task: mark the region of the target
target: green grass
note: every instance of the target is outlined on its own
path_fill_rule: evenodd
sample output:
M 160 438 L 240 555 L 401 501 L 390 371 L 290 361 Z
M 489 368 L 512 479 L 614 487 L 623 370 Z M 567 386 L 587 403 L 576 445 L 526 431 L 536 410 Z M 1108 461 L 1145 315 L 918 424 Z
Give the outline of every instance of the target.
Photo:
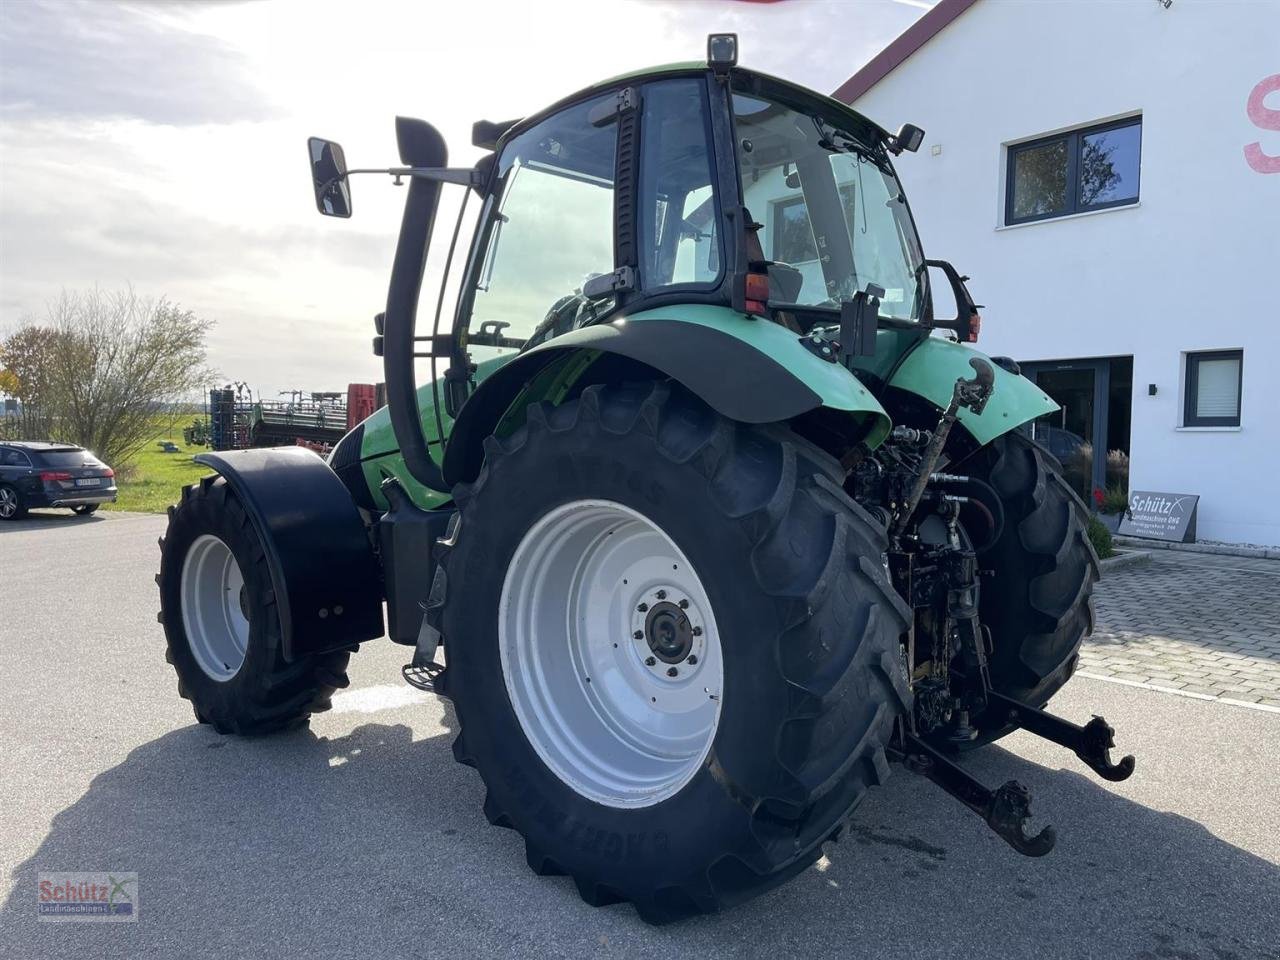
M 130 462 L 113 466 L 117 474 L 118 499 L 116 503 L 104 505 L 103 509 L 152 513 L 163 513 L 169 505 L 179 500 L 182 488 L 210 472 L 208 468 L 192 462 L 192 456 L 208 448 L 184 445 L 181 428 L 190 424 L 192 416 L 176 417 L 171 426 L 168 417 L 158 419 L 155 434 Z M 158 444 L 169 439 L 179 447 L 179 453 L 165 453 Z

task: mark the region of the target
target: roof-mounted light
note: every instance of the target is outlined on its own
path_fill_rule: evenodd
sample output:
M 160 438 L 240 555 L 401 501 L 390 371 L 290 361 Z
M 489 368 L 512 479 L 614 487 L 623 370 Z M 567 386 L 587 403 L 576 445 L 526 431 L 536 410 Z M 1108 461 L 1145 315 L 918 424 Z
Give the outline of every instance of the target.
M 712 69 L 718 73 L 726 72 L 738 62 L 738 36 L 734 33 L 726 34 L 712 34 L 708 36 L 707 47 L 707 60 Z

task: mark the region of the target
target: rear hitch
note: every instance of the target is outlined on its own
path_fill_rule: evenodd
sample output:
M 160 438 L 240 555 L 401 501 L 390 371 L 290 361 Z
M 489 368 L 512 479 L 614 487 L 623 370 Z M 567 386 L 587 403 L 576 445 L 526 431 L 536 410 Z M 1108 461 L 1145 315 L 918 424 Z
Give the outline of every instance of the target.
M 1038 736 L 1071 750 L 1088 766 L 1106 780 L 1116 782 L 1126 780 L 1135 770 L 1135 756 L 1127 755 L 1117 763 L 1112 763 L 1109 752 L 1114 746 L 1114 729 L 1100 716 L 1096 715 L 1083 727 L 988 689 L 987 698 L 989 710 L 1005 711 L 1009 722 Z
M 989 828 L 1019 853 L 1033 857 L 1043 856 L 1052 850 L 1056 842 L 1056 832 L 1052 826 L 1046 826 L 1034 836 L 1026 832 L 1026 825 L 1031 815 L 1029 790 L 1016 780 L 1010 780 L 993 792 L 941 753 L 913 734 L 902 731 L 901 749 L 892 751 L 907 768 L 928 778 L 979 816 Z

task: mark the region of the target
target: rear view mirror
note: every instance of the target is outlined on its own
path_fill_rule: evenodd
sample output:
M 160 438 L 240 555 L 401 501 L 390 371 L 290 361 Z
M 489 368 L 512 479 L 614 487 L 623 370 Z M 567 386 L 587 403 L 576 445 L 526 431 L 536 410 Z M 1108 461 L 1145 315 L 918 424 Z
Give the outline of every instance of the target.
M 904 123 L 896 135 L 891 137 L 889 143 L 890 150 L 896 155 L 903 151 L 916 152 L 923 143 L 925 132 L 922 128 L 910 123 Z
M 308 145 L 314 191 L 318 210 L 322 215 L 346 218 L 351 217 L 351 201 L 350 188 L 343 149 L 338 143 L 313 137 L 308 139 Z

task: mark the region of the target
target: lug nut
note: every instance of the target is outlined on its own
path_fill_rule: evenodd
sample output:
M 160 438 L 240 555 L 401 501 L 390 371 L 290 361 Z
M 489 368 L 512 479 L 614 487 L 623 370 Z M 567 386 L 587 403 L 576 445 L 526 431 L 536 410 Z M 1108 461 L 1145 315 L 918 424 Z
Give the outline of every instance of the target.
M 666 590 L 659 589 L 656 593 L 657 599 L 661 600 L 665 600 L 667 596 Z
M 690 654 L 687 658 L 687 662 L 691 665 L 696 665 L 698 661 L 697 655 Z
M 646 658 L 645 665 L 651 667 L 656 664 L 656 659 L 652 656 Z
M 633 639 L 640 640 L 644 638 L 644 634 L 643 631 L 637 630 L 633 633 Z
M 649 609 L 647 603 L 641 602 L 637 608 L 638 612 L 644 613 Z
M 692 629 L 692 634 L 695 636 L 702 636 L 702 628 L 698 626 L 694 626 Z
M 671 666 L 667 671 L 667 675 L 670 677 L 676 677 L 678 674 L 678 670 L 675 666 Z
M 679 607 L 682 609 L 686 609 L 689 607 L 689 603 L 688 599 L 681 599 L 679 602 Z

